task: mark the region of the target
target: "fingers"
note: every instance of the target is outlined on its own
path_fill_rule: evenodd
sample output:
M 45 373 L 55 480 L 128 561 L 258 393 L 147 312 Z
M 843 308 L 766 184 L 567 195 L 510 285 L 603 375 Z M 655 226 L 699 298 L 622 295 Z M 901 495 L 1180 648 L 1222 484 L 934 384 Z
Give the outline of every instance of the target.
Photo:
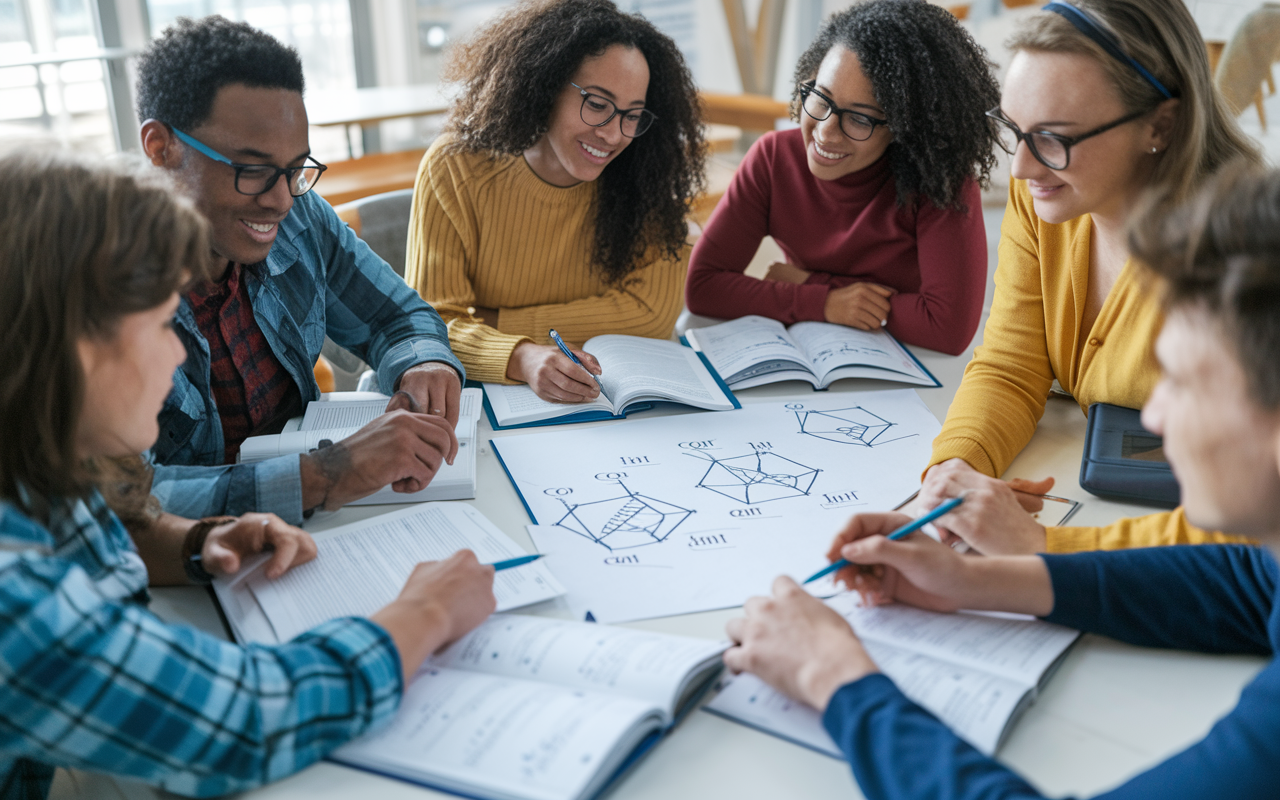
M 897 294 L 897 290 L 889 287 L 868 282 L 861 284 L 870 290 L 884 298 L 888 298 Z
M 843 546 L 856 540 L 876 535 L 885 535 L 902 526 L 911 520 L 909 516 L 896 512 L 858 514 L 851 517 L 844 529 L 837 534 L 827 554 L 828 560 L 833 562 L 843 557 L 841 553 Z
M 1029 513 L 1034 513 L 1043 509 L 1044 503 L 1040 496 L 1048 493 L 1052 488 L 1055 482 L 1051 476 L 1038 481 L 1016 478 L 1010 479 L 1008 483 L 1015 493 L 1015 497 L 1022 508 Z
M 536 394 L 546 400 L 565 403 L 579 403 L 593 400 L 598 394 L 598 388 L 586 369 L 574 363 L 561 353 L 557 353 L 546 360 L 530 383 Z
M 461 385 L 457 380 L 451 380 L 446 383 L 441 393 L 441 399 L 443 406 L 443 413 L 444 417 L 451 427 L 456 427 L 460 414 L 461 401 L 460 403 Z M 433 387 L 431 402 L 436 403 L 436 392 Z M 451 465 L 456 452 L 456 447 L 453 455 L 450 456 L 448 460 Z
M 396 410 L 404 410 L 416 413 L 421 411 L 415 399 L 410 393 L 403 390 L 399 390 L 393 394 L 383 413 L 389 413 Z
M 590 373 L 597 376 L 602 375 L 602 369 L 596 357 L 585 351 L 574 349 L 570 349 L 574 354 L 582 363 Z

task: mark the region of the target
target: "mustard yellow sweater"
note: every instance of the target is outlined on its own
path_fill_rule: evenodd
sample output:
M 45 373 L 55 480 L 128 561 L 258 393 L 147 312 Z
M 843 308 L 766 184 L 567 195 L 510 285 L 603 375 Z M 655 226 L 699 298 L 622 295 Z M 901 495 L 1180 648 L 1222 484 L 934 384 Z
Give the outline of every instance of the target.
M 609 284 L 591 263 L 594 235 L 595 182 L 563 188 L 547 184 L 534 174 L 523 157 L 449 152 L 447 146 L 452 137 L 442 135 L 424 155 L 416 180 L 406 262 L 406 280 L 448 323 L 451 347 L 474 380 L 506 382 L 507 363 L 517 344 L 527 340 L 549 345 L 548 330 L 554 327 L 566 341 L 580 344 L 595 335 L 612 333 L 668 338 L 680 311 L 688 254 L 687 247 L 679 260 L 654 259 L 633 271 L 620 285 Z M 470 313 L 473 307 L 499 308 L 496 328 L 483 324 Z
M 976 348 L 940 433 L 935 440 L 930 465 L 958 457 L 985 474 L 999 477 L 1030 440 L 1043 413 L 1054 378 L 1085 410 L 1096 401 L 1139 409 L 1153 389 L 1159 373 L 1152 349 L 1162 321 L 1159 307 L 1137 264 L 1127 263 L 1110 291 L 1090 332 L 1080 331 L 1088 289 L 1092 226 L 1088 214 L 1061 224 L 1048 224 L 1036 217 L 1025 181 L 1013 181 L 1001 232 L 993 302 L 981 345 Z M 1203 531 L 1188 524 L 1181 510 L 1122 521 L 1103 528 L 1049 528 L 1048 550 L 1056 552 L 1192 543 L 1244 541 L 1236 537 Z

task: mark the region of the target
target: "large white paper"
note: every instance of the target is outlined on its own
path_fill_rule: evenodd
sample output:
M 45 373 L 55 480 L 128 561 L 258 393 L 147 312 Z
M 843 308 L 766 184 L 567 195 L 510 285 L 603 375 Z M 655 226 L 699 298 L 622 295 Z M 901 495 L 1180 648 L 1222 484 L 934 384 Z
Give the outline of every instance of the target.
M 492 442 L 537 524 L 530 532 L 552 570 L 569 588 L 568 602 L 575 612 L 606 623 L 733 606 L 768 590 L 771 579 L 783 572 L 801 579 L 824 565 L 828 544 L 852 513 L 893 509 L 915 491 L 940 425 L 912 390 L 840 395 L 755 405 L 734 411 L 632 421 L 623 425 L 495 438 Z
M 239 638 L 283 642 L 327 620 L 349 616 L 369 616 L 394 599 L 418 562 L 444 559 L 461 549 L 471 549 L 482 562 L 490 563 L 526 554 L 508 537 L 468 504 L 430 504 L 420 505 L 316 534 L 317 558 L 270 581 L 261 569 L 215 584 Z M 564 589 L 541 561 L 496 573 L 494 590 L 500 612 L 562 595 Z

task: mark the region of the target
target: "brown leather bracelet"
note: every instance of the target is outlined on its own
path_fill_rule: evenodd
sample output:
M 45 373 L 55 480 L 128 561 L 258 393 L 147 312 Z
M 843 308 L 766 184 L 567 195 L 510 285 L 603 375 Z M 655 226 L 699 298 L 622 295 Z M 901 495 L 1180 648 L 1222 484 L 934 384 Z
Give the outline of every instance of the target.
M 190 582 L 200 585 L 206 585 L 212 582 L 215 577 L 203 567 L 202 558 L 203 548 L 209 534 L 214 528 L 228 523 L 237 521 L 238 517 L 213 517 L 199 520 L 188 531 L 184 539 L 181 556 L 184 572 Z

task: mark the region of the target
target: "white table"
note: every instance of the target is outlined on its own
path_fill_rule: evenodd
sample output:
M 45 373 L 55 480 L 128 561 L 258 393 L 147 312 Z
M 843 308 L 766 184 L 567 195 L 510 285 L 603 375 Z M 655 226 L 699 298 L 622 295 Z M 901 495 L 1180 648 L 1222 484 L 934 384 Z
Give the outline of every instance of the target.
M 1266 662 L 1263 658 L 1214 656 L 1142 649 L 1087 635 L 1074 649 L 1048 687 L 1013 732 L 998 757 L 1050 795 L 1095 793 L 1155 764 L 1202 737 L 1214 721 L 1234 706 L 1240 690 Z M 670 800 L 732 797 L 738 799 L 861 797 L 846 764 L 697 710 L 616 787 L 609 800 Z M 1009 476 L 1057 478 L 1054 493 L 1085 502 L 1071 524 L 1094 526 L 1150 510 L 1102 501 L 1079 489 L 1078 474 L 1084 431 L 1084 418 L 1075 402 L 1053 398 L 1031 444 L 1012 465 Z M 354 797 L 406 800 L 450 796 L 332 764 L 319 763 L 294 776 L 246 795 L 257 800 L 344 800 Z M 487 442 L 495 433 L 482 421 L 477 497 L 472 503 L 525 548 L 534 549 L 524 527 L 530 522 Z M 154 609 L 169 620 L 182 620 L 223 636 L 215 609 L 203 589 L 157 589 Z M 942 419 L 971 353 L 955 358 L 917 350 L 923 361 L 945 387 L 919 391 L 929 408 Z M 633 627 L 716 639 L 723 638 L 724 623 L 740 612 L 727 610 L 630 623 Z M 350 508 L 313 520 L 309 527 L 320 529 L 387 512 L 392 506 Z M 800 383 L 752 389 L 738 394 L 743 403 L 769 401 L 806 390 Z M 843 381 L 832 392 L 884 389 L 883 383 Z

